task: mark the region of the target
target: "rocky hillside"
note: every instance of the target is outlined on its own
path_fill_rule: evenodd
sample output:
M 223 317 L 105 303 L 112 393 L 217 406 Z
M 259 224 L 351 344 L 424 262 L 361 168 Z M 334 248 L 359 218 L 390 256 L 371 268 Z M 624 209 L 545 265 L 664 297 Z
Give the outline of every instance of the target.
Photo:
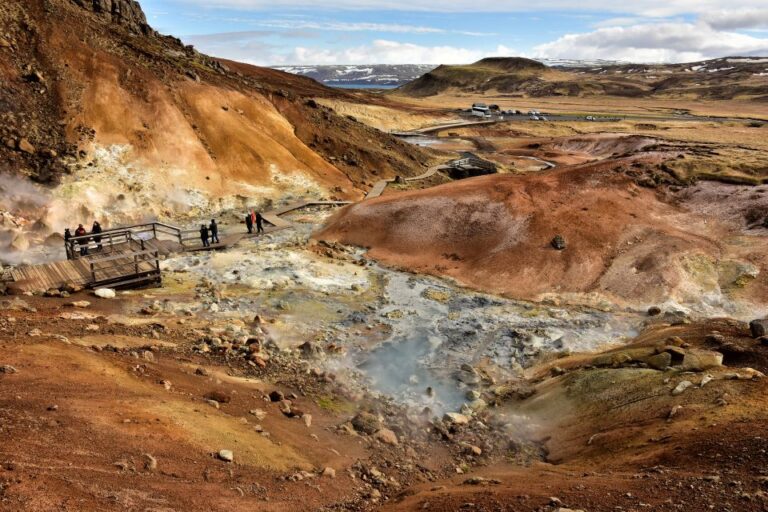
M 399 89 L 398 93 L 409 96 L 420 97 L 452 92 L 468 92 L 472 93 L 495 92 L 519 95 L 523 97 L 608 95 L 630 97 L 725 99 L 749 99 L 760 101 L 768 100 L 768 58 L 731 57 L 695 63 L 666 65 L 640 65 L 605 62 L 591 64 L 565 63 L 549 65 L 526 58 L 485 58 L 473 64 L 461 66 L 441 66 Z
M 343 97 L 342 93 L 323 87 L 312 80 L 273 70 L 220 61 L 201 54 L 173 37 L 159 35 L 148 26 L 138 1 L 128 0 L 9 0 L 0 5 L 0 103 L 2 115 L 0 160 L 3 171 L 23 174 L 43 183 L 55 183 L 100 149 L 119 145 L 128 152 L 128 159 L 160 172 L 175 168 L 193 172 L 207 185 L 236 180 L 253 185 L 270 183 L 273 174 L 301 172 L 328 190 L 339 187 L 352 196 L 370 170 L 386 175 L 420 171 L 427 157 L 418 150 L 323 109 L 308 101 L 311 97 Z M 337 140 L 344 140 L 345 154 L 336 155 L 331 152 Z
M 9 0 L 0 4 L 0 193 L 0 246 L 10 261 L 52 233 L 61 233 L 64 228 L 102 218 L 108 225 L 152 219 L 174 220 L 180 223 L 200 215 L 297 198 L 358 198 L 372 183 L 384 177 L 419 174 L 431 163 L 431 154 L 320 105 L 315 98 L 348 98 L 345 92 L 327 88 L 310 79 L 274 70 L 211 58 L 169 36 L 160 35 L 150 28 L 138 3 L 133 0 Z

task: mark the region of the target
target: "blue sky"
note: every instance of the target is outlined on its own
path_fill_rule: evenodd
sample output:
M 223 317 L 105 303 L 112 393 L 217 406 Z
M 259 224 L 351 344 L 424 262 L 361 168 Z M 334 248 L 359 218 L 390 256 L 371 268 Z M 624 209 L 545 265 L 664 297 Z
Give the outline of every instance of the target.
M 410 0 L 327 0 L 319 2 L 292 0 L 269 2 L 262 0 L 140 0 L 150 24 L 160 32 L 177 36 L 206 53 L 260 65 L 362 64 L 387 63 L 466 63 L 490 55 L 517 55 L 538 58 L 567 59 L 601 59 L 646 62 L 683 62 L 730 55 L 768 56 L 768 10 L 765 0 L 733 0 L 728 2 L 712 0 L 637 0 L 630 5 L 620 7 L 616 1 L 600 0 L 524 2 L 517 0 Z

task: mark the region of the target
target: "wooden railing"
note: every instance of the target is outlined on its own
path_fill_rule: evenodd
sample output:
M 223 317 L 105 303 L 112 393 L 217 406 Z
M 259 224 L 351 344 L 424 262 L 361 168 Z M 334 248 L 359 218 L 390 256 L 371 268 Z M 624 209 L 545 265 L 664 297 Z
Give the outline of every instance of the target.
M 160 280 L 161 276 L 159 251 L 140 250 L 132 253 L 111 256 L 90 262 L 91 286 L 96 286 L 110 284 L 133 283 L 147 279 Z
M 72 237 L 64 242 L 67 259 L 76 259 L 89 254 L 93 251 L 97 251 L 101 254 L 107 254 L 125 248 L 125 244 L 142 241 L 146 238 L 161 239 L 170 239 L 184 245 L 184 231 L 177 227 L 158 222 L 153 222 L 104 230 L 100 233 L 95 234 L 91 233 L 81 236 Z

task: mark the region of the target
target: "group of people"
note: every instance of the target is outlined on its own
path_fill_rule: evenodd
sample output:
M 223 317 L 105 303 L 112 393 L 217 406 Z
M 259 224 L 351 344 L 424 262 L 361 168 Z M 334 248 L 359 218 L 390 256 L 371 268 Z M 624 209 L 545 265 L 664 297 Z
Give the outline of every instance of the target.
M 248 233 L 253 233 L 254 224 L 256 226 L 258 234 L 264 234 L 263 223 L 263 217 L 259 212 L 255 212 L 252 210 L 245 216 L 245 221 Z
M 210 224 L 207 226 L 203 224 L 200 228 L 200 235 L 203 247 L 209 247 L 213 243 L 220 243 L 218 235 L 218 226 L 215 220 L 216 219 L 212 219 Z
M 204 247 L 210 247 L 211 245 L 220 243 L 218 235 L 218 225 L 213 218 L 208 226 L 204 224 L 200 226 L 200 238 Z M 245 223 L 249 234 L 253 233 L 254 227 L 255 225 L 257 234 L 263 234 L 264 232 L 262 215 L 258 212 L 251 210 L 245 217 Z
M 96 250 L 101 251 L 103 247 L 101 243 L 102 237 L 101 238 L 102 228 L 98 221 L 94 221 L 90 232 L 89 234 L 82 224 L 79 224 L 73 235 L 68 227 L 64 230 L 64 236 L 65 242 L 69 247 L 69 243 L 72 238 L 76 238 L 76 239 L 73 245 L 73 250 L 75 245 L 79 245 L 79 255 L 84 256 L 89 254 L 89 243 L 92 239 L 97 245 Z M 88 238 L 80 238 L 88 235 L 93 235 Z
M 101 243 L 102 237 L 102 227 L 98 221 L 94 221 L 90 233 L 80 223 L 73 234 L 69 228 L 65 228 L 64 235 L 65 242 L 69 248 L 71 239 L 75 239 L 72 245 L 73 250 L 79 245 L 79 255 L 84 256 L 89 254 L 89 243 L 92 239 L 96 244 L 96 250 L 101 251 L 103 247 Z M 218 225 L 213 218 L 209 225 L 201 224 L 200 231 L 200 237 L 204 247 L 209 247 L 213 244 L 219 244 L 220 240 L 218 234 Z M 253 233 L 255 225 L 258 234 L 264 233 L 263 222 L 263 218 L 261 214 L 252 210 L 245 216 L 245 221 L 248 233 Z

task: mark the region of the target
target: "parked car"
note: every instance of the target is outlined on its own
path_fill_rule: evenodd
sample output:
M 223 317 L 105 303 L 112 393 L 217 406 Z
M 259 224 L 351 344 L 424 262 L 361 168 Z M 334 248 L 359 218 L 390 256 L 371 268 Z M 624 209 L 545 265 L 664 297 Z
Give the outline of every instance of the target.
M 530 120 L 537 121 L 541 119 L 536 115 L 531 115 L 530 118 Z
M 586 119 L 588 121 L 593 121 L 595 120 L 594 116 L 587 116 Z

